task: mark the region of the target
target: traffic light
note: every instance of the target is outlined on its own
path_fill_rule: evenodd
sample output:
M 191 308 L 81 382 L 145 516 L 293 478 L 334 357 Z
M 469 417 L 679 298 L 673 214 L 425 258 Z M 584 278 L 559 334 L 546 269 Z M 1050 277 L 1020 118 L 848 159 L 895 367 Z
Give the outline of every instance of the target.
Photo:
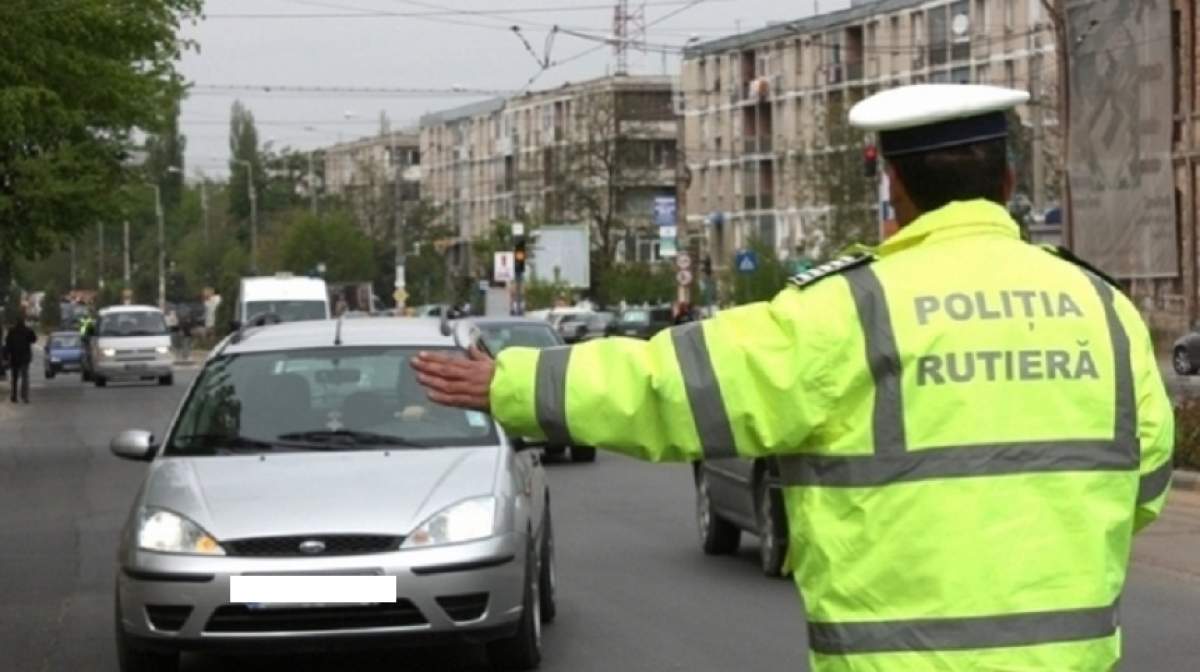
M 863 157 L 864 159 L 864 173 L 865 177 L 872 178 L 877 175 L 878 154 L 875 145 L 869 144 L 864 149 Z
M 519 277 L 523 276 L 525 270 L 526 254 L 526 242 L 524 236 L 520 236 L 515 240 L 514 259 L 514 269 L 515 275 Z

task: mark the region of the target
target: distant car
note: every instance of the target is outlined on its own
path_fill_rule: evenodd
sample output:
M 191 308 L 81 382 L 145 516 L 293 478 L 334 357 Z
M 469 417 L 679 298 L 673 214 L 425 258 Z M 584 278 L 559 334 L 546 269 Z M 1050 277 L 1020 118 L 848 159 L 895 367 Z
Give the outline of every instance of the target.
M 78 372 L 82 370 L 82 344 L 80 334 L 74 331 L 57 331 L 50 334 L 46 340 L 44 348 L 44 374 L 47 379 L 52 379 L 60 372 Z
M 737 551 L 743 530 L 760 538 L 759 555 L 761 569 L 766 576 L 777 577 L 786 575 L 785 561 L 788 547 L 788 528 L 777 464 L 771 457 L 752 460 L 739 458 L 723 458 L 698 462 L 693 466 L 696 492 L 696 513 L 700 544 L 703 551 L 710 555 L 732 554 Z
M 557 331 L 547 321 L 533 319 L 512 317 L 514 318 L 476 318 L 471 321 L 480 329 L 482 340 L 494 356 L 509 347 L 529 347 L 539 349 L 566 345 Z M 572 462 L 594 462 L 596 458 L 596 448 L 589 446 L 569 446 Z M 560 456 L 568 450 L 567 446 L 551 445 L 546 447 L 546 452 L 553 456 Z
M 611 325 L 616 321 L 617 317 L 614 313 L 608 312 L 597 312 L 589 315 L 585 323 L 586 328 L 582 335 L 578 339 L 579 343 L 605 337 L 607 334 Z
M 246 330 L 222 343 L 203 367 L 162 440 L 141 429 L 122 432 L 110 444 L 114 455 L 150 463 L 121 535 L 116 586 L 116 647 L 122 672 L 177 670 L 181 650 L 291 652 L 315 648 L 389 646 L 435 641 L 484 643 L 492 665 L 504 670 L 535 668 L 541 659 L 542 624 L 554 619 L 557 578 L 549 493 L 538 453 L 513 444 L 489 415 L 429 403 L 410 362 L 422 350 L 455 350 L 459 342 L 443 333 L 438 320 L 383 319 L 297 322 Z M 342 586 L 359 578 L 354 600 L 327 584 L 334 574 Z M 286 591 L 270 591 L 265 579 L 289 579 Z
M 1172 361 L 1175 372 L 1180 375 L 1194 375 L 1200 368 L 1200 322 L 1192 330 L 1175 341 L 1172 350 Z
M 673 325 L 673 319 L 671 307 L 654 307 L 650 308 L 631 308 L 624 311 L 607 327 L 608 335 L 624 336 L 645 339 L 649 339 L 660 331 Z
M 173 384 L 173 368 L 174 358 L 171 348 L 171 337 L 166 325 L 163 313 L 156 307 L 140 305 L 121 305 L 102 309 L 87 335 L 83 357 L 82 374 L 84 380 L 92 382 L 98 387 L 105 387 L 110 380 L 157 380 L 160 385 L 169 386 Z

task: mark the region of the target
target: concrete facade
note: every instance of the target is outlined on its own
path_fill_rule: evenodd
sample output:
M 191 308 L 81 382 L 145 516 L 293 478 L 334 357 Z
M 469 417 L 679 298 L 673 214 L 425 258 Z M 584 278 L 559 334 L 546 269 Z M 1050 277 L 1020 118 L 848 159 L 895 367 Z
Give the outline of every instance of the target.
M 685 50 L 682 75 L 684 146 L 691 182 L 685 198 L 688 228 L 720 268 L 729 264 L 734 252 L 756 234 L 785 256 L 802 244 L 820 240 L 831 208 L 827 193 L 807 175 L 802 164 L 816 153 L 845 149 L 830 145 L 832 118 L 843 120 L 851 104 L 875 91 L 900 84 L 928 82 L 989 83 L 1032 90 L 1034 104 L 1019 110 L 1034 142 L 1034 174 L 1029 177 L 1034 208 L 1051 206 L 1053 171 L 1046 161 L 1053 141 L 1056 64 L 1053 34 L 1038 0 L 881 0 L 857 3 L 850 8 L 691 46 Z M 849 142 L 865 143 L 865 134 Z M 875 211 L 877 202 L 861 206 Z

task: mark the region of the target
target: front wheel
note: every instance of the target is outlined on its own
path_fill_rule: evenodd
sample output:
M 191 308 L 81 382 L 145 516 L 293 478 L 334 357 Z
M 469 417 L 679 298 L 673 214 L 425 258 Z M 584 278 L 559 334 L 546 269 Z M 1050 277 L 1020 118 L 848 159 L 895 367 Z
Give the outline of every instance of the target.
M 541 546 L 539 572 L 540 619 L 544 623 L 550 623 L 555 619 L 557 611 L 556 599 L 557 579 L 554 536 L 549 500 L 546 505 L 544 529 Z
M 107 379 L 101 376 L 93 376 L 93 381 L 96 387 L 101 388 L 106 387 L 107 383 Z
M 169 386 L 173 385 L 173 374 L 168 374 L 158 378 L 158 384 L 162 386 Z
M 781 494 L 777 489 L 769 487 L 764 477 L 756 488 L 757 518 L 760 541 L 760 562 L 763 573 L 769 577 L 781 577 L 786 575 L 785 563 L 787 555 L 788 537 L 785 510 Z
M 56 376 L 56 371 L 50 367 L 45 370 L 45 379 L 52 379 Z
M 1172 359 L 1175 372 L 1180 375 L 1191 375 L 1196 373 L 1196 366 L 1191 360 L 1190 356 L 1186 348 L 1182 347 L 1178 347 L 1174 350 Z
M 532 538 L 526 553 L 525 584 L 522 610 L 517 631 L 511 637 L 488 643 L 487 648 L 488 657 L 494 668 L 501 670 L 527 670 L 536 669 L 540 664 L 542 656 L 541 626 L 542 626 L 539 572 L 537 570 L 537 556 L 533 549 L 534 545 Z
M 179 653 L 166 653 L 141 650 L 134 647 L 130 641 L 121 624 L 119 605 L 116 610 L 116 644 L 119 668 L 120 672 L 177 672 L 179 668 Z
M 720 517 L 713 509 L 708 478 L 702 465 L 696 475 L 696 514 L 702 551 L 709 555 L 726 555 L 736 552 L 740 540 L 741 530 L 730 522 Z

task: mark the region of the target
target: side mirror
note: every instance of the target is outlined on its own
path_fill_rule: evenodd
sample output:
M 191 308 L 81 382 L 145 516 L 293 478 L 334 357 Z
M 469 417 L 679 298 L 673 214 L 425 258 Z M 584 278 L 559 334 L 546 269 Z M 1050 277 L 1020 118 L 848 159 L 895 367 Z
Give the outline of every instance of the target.
M 241 329 L 242 325 L 241 321 L 237 320 L 231 320 L 229 324 L 229 332 L 234 333 Z
M 110 443 L 110 449 L 113 454 L 120 458 L 139 461 L 149 461 L 155 456 L 158 447 L 155 443 L 153 433 L 143 430 L 126 430 L 117 435 Z

